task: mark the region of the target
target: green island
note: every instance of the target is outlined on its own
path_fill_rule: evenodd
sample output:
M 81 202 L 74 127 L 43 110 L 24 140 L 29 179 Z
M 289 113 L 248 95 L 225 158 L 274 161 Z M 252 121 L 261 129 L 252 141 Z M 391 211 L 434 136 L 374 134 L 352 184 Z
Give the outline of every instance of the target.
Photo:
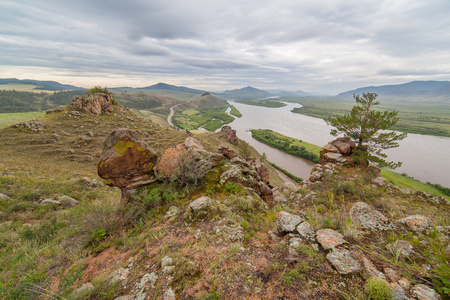
M 243 116 L 242 115 L 240 112 L 235 106 L 232 105 L 230 106 L 231 108 L 230 114 L 239 118 Z
M 397 124 L 392 127 L 393 130 L 428 135 L 450 137 L 450 103 L 438 102 L 394 102 L 384 101 L 377 106 L 376 110 L 398 111 L 399 120 Z M 351 100 L 333 97 L 326 98 L 310 97 L 302 98 L 287 98 L 282 101 L 302 104 L 303 107 L 293 109 L 292 112 L 320 118 L 325 118 L 331 116 L 341 116 L 350 112 L 354 104 Z
M 261 106 L 273 108 L 277 108 L 286 106 L 286 104 L 278 101 L 272 100 L 235 100 L 235 102 L 248 105 Z
M 298 183 L 300 183 L 304 180 L 303 179 L 294 175 L 288 171 L 273 163 L 270 163 L 271 166 L 283 173 L 294 181 Z
M 178 127 L 184 129 L 189 130 L 193 130 L 198 129 L 201 127 L 209 131 L 214 131 L 218 129 L 224 125 L 230 123 L 234 121 L 234 117 L 226 113 L 228 106 L 221 106 L 219 107 L 190 109 L 179 112 L 176 113 L 173 119 L 174 124 Z
M 285 136 L 281 134 L 268 129 L 252 129 L 251 132 L 253 138 L 272 147 L 279 149 L 295 156 L 301 157 L 309 160 L 315 163 L 319 163 L 319 157 L 320 147 L 306 142 Z

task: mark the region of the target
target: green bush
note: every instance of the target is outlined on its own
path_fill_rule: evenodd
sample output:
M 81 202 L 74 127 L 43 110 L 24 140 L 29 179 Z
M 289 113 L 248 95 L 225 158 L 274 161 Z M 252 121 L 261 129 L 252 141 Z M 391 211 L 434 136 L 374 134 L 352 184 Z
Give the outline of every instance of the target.
M 369 299 L 380 300 L 387 300 L 392 299 L 391 294 L 391 289 L 389 285 L 386 281 L 380 279 L 370 278 L 366 281 L 365 287 L 367 294 L 368 292 Z

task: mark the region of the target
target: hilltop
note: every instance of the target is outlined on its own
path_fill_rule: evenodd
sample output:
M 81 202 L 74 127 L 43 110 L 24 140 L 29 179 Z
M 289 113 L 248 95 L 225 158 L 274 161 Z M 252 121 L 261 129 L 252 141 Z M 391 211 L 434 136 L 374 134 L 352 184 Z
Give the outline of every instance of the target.
M 196 134 L 164 128 L 137 115 L 108 96 L 102 96 L 102 114 L 95 115 L 68 105 L 55 109 L 39 119 L 0 130 L 2 158 L 0 162 L 0 297 L 8 299 L 27 299 L 40 297 L 74 299 L 179 299 L 365 299 L 387 299 L 392 294 L 395 299 L 435 299 L 448 297 L 450 211 L 448 202 L 425 194 L 397 188 L 368 170 L 334 164 L 316 165 L 311 178 L 299 185 L 280 181 L 275 172 L 248 144 L 235 140 L 229 141 L 227 132 Z M 122 200 L 119 189 L 104 185 L 97 175 L 97 166 L 105 150 L 102 142 L 117 128 L 134 131 L 157 155 L 155 182 L 131 190 L 129 202 Z M 176 162 L 176 151 L 191 153 L 181 163 L 173 177 L 166 177 L 160 162 Z M 134 144 L 126 142 L 115 148 L 118 155 L 125 155 Z M 252 180 L 267 180 L 270 192 Z M 267 167 L 268 175 L 264 171 L 261 162 Z

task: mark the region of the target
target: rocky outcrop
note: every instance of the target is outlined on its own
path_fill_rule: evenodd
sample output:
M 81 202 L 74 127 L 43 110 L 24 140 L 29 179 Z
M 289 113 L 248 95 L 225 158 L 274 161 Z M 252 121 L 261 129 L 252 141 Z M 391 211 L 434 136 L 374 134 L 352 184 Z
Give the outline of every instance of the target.
M 419 215 L 412 215 L 414 216 L 409 216 L 405 218 L 398 220 L 398 222 L 406 226 L 411 230 L 417 232 L 422 232 L 428 228 L 431 224 L 431 220 L 427 217 Z
M 104 146 L 98 166 L 98 175 L 105 180 L 105 184 L 121 188 L 123 193 L 127 187 L 128 188 L 141 181 L 148 181 L 153 175 L 153 168 L 157 159 L 157 155 L 139 136 L 135 131 L 127 129 L 119 129 L 113 131 L 104 142 Z
M 284 211 L 280 211 L 277 216 L 276 221 L 276 226 L 279 234 L 283 235 L 284 234 L 290 233 L 295 231 L 297 227 L 300 223 L 304 222 L 303 218 L 297 215 L 294 215 Z
M 94 94 L 89 94 L 81 97 L 79 96 L 75 96 L 73 97 L 71 106 L 72 108 L 88 114 L 99 115 L 102 113 L 110 114 L 113 112 L 114 108 L 115 101 L 112 95 L 107 93 L 96 93 Z
M 267 168 L 263 162 L 261 160 L 257 159 L 255 160 L 251 160 L 247 161 L 258 174 L 263 182 L 268 183 L 269 183 L 269 172 Z
M 328 162 L 339 164 L 353 164 L 353 160 L 352 160 L 351 156 L 353 149 L 355 149 L 356 145 L 353 141 L 343 137 L 340 137 L 336 139 L 323 146 L 320 152 L 320 163 L 323 164 L 330 163 Z
M 236 135 L 236 130 L 233 130 L 230 126 L 226 125 L 222 127 L 221 132 L 224 132 L 226 135 L 226 139 L 231 143 L 235 145 L 239 144 L 238 143 L 238 138 Z

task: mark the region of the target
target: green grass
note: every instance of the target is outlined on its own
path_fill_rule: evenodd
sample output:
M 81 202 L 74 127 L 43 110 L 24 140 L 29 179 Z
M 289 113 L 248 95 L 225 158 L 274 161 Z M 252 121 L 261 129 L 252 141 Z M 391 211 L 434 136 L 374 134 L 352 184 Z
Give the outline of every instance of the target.
M 273 108 L 277 108 L 286 106 L 286 104 L 278 101 L 270 100 L 235 100 L 235 102 L 248 105 L 261 106 Z
M 383 101 L 375 108 L 378 110 L 398 111 L 399 121 L 396 125 L 390 128 L 399 131 L 429 135 L 450 137 L 450 103 L 436 102 L 428 102 L 424 103 L 412 102 L 390 102 Z M 291 112 L 298 113 L 320 118 L 325 118 L 331 116 L 339 116 L 349 113 L 355 102 L 351 100 L 346 100 L 338 98 L 314 98 L 307 97 L 303 98 L 298 98 L 282 99 L 286 101 L 303 104 L 302 108 L 294 108 Z
M 390 182 L 402 188 L 414 190 L 427 192 L 427 193 L 439 196 L 446 196 L 440 191 L 432 186 L 410 177 L 404 174 L 400 174 L 386 169 L 381 169 L 381 176 L 388 180 Z
M 173 119 L 174 124 L 178 127 L 188 130 L 193 130 L 202 127 L 207 130 L 212 131 L 216 130 L 225 124 L 232 122 L 234 118 L 226 113 L 228 106 L 221 106 L 217 107 L 198 109 L 189 109 L 184 111 L 180 113 L 176 113 Z
M 271 167 L 272 166 L 293 180 L 298 183 L 300 183 L 304 180 L 301 178 L 296 176 L 284 169 L 277 165 L 273 163 L 270 163 Z
M 41 116 L 45 114 L 44 112 L 27 112 L 23 113 L 1 113 L 0 116 L 0 128 L 3 127 L 17 123 L 31 120 Z

